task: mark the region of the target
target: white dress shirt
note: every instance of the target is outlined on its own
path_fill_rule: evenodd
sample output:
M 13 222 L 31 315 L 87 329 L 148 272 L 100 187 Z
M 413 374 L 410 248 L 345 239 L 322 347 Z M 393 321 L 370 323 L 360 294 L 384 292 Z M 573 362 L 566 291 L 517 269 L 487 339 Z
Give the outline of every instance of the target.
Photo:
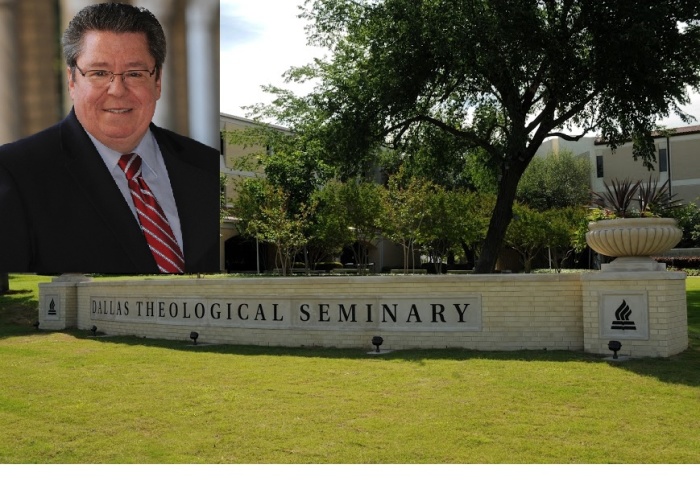
M 132 152 L 138 154 L 142 160 L 142 176 L 146 182 L 163 210 L 181 250 L 184 254 L 181 227 L 176 205 L 164 160 L 154 136 L 149 129 L 141 141 Z M 107 147 L 88 133 L 124 198 L 132 211 L 134 218 L 138 220 L 137 213 L 124 171 L 117 165 L 122 154 Z

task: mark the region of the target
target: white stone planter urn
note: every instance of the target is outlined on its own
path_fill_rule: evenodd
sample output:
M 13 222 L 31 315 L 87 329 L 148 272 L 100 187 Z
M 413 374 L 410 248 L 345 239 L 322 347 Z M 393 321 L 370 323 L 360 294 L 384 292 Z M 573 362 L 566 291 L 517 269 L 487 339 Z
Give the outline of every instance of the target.
M 586 241 L 590 248 L 603 255 L 617 258 L 613 262 L 602 266 L 602 271 L 665 271 L 665 264 L 658 263 L 650 257 L 659 255 L 673 248 L 682 239 L 682 232 L 673 218 L 619 218 L 592 222 L 588 226 L 589 230 L 586 234 Z

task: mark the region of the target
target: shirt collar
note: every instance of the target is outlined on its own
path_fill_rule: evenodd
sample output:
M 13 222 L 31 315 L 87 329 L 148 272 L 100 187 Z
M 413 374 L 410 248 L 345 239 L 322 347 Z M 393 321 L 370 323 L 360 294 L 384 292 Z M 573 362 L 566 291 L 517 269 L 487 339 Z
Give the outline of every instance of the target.
M 143 138 L 132 152 L 138 154 L 142 160 L 142 174 L 151 173 L 153 177 L 157 177 L 157 173 L 155 170 L 155 164 L 157 160 L 157 146 L 155 138 L 149 128 Z M 99 141 L 88 132 L 89 136 L 110 172 L 114 170 L 118 165 L 118 161 L 123 154 L 108 147 Z

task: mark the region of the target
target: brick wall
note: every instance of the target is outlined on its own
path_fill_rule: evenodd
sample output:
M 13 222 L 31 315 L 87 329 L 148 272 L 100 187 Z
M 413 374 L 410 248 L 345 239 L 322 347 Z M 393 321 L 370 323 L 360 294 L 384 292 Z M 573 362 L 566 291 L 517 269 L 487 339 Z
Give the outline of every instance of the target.
M 609 353 L 608 344 L 611 338 L 602 338 L 600 322 L 600 303 L 602 291 L 617 290 L 644 292 L 648 299 L 648 309 L 649 329 L 648 340 L 632 339 L 623 341 L 621 354 L 648 357 L 665 357 L 682 352 L 688 347 L 687 314 L 685 283 L 685 274 L 678 272 L 639 272 L 582 274 L 583 315 L 584 319 L 585 352 L 604 354 Z
M 188 341 L 190 332 L 198 331 L 200 342 L 282 346 L 312 346 L 372 349 L 371 339 L 375 334 L 384 337 L 383 349 L 438 348 L 462 348 L 478 350 L 510 350 L 539 349 L 584 351 L 608 355 L 607 338 L 601 338 L 599 322 L 599 290 L 643 290 L 649 296 L 649 339 L 627 342 L 622 353 L 637 356 L 669 356 L 687 348 L 687 327 L 684 274 L 664 272 L 642 273 L 605 273 L 548 275 L 483 275 L 332 277 L 144 280 L 119 282 L 101 281 L 66 285 L 77 289 L 77 314 L 69 326 L 89 329 L 93 324 L 103 333 Z M 332 319 L 339 304 L 346 304 L 345 314 L 353 303 L 357 303 L 357 321 Z M 380 320 L 379 314 L 384 303 L 398 311 L 398 321 Z M 454 311 L 460 308 L 471 315 L 458 316 Z M 326 314 L 314 312 L 320 303 Z M 303 307 L 312 313 L 301 315 Z M 367 308 L 371 321 L 364 317 Z

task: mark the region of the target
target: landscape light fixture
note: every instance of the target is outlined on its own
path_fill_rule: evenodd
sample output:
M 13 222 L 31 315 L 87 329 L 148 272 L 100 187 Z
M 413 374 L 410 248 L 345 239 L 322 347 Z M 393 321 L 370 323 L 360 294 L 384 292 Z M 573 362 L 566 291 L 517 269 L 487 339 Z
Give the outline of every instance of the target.
M 372 343 L 375 347 L 376 345 L 376 352 L 379 353 L 380 351 L 379 347 L 383 344 L 383 338 L 380 336 L 374 336 L 372 339 Z
M 38 330 L 40 325 L 40 323 L 41 322 L 37 321 L 33 323 L 34 328 Z
M 194 331 L 190 333 L 190 337 L 193 341 L 195 345 L 197 344 L 197 340 L 199 335 L 198 332 Z
M 617 353 L 621 348 L 621 343 L 618 341 L 613 340 L 608 343 L 608 347 L 612 352 L 613 350 L 613 359 L 618 359 L 618 357 Z
M 92 332 L 93 336 L 96 336 L 97 328 L 95 325 L 93 325 L 90 330 Z

